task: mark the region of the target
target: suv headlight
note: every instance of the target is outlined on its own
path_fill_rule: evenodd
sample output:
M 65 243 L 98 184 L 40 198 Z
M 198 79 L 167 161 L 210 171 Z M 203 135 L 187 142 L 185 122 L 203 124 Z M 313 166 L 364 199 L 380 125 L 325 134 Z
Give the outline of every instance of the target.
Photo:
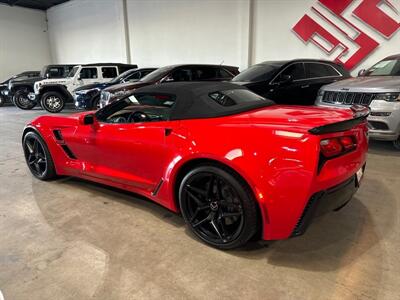
M 382 100 L 390 102 L 393 102 L 400 101 L 400 93 L 385 93 L 383 94 L 379 94 L 375 95 L 374 100 Z

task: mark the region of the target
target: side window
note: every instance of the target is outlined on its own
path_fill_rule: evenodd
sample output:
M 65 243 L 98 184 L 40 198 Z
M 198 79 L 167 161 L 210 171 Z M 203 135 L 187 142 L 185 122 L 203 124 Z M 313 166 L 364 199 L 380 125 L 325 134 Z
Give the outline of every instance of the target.
M 98 77 L 98 75 L 97 68 L 82 68 L 81 72 L 80 73 L 80 78 L 83 79 L 97 79 Z
M 175 70 L 171 73 L 169 77 L 171 77 L 172 80 L 170 81 L 178 81 L 176 82 L 183 81 L 192 81 L 193 79 L 192 71 L 188 68 L 180 68 L 176 70 Z
M 289 66 L 279 75 L 278 79 L 282 79 L 287 76 L 291 76 L 292 80 L 298 80 L 305 79 L 305 72 L 303 63 L 296 63 Z
M 139 78 L 143 77 L 141 76 L 141 72 L 137 71 L 138 72 L 134 72 L 131 74 L 126 78 L 125 77 L 125 81 L 129 81 L 141 79 Z
M 223 68 L 219 68 L 218 71 L 218 76 L 219 78 L 223 78 L 230 79 L 234 77 L 234 76 L 224 69 Z
M 133 94 L 125 98 L 111 104 L 98 112 L 97 116 L 100 121 L 108 123 L 137 123 L 150 122 L 165 121 L 169 120 L 175 102 L 176 96 L 168 94 L 138 93 L 139 94 Z
M 59 67 L 53 67 L 49 69 L 48 72 L 50 78 L 59 78 L 63 77 L 64 73 L 63 75 L 64 71 L 63 68 Z
M 218 69 L 214 67 L 197 67 L 192 69 L 193 75 L 193 80 L 197 80 L 201 81 L 204 80 L 204 81 L 216 79 L 218 77 L 217 74 Z
M 114 67 L 103 67 L 101 68 L 102 72 L 102 77 L 105 78 L 109 78 L 111 79 L 117 77 L 117 69 Z
M 332 77 L 336 77 L 342 75 L 331 66 L 327 64 L 313 63 L 306 63 L 305 66 L 306 66 L 306 70 L 307 78 L 311 78 Z
M 66 66 L 64 69 L 64 73 L 65 71 L 64 76 L 64 77 L 67 76 L 74 67 L 75 66 Z

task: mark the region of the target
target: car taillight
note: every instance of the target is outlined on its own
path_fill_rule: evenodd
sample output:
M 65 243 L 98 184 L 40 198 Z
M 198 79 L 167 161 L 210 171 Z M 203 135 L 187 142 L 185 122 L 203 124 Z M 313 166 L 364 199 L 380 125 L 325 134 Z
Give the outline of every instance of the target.
M 322 153 L 324 157 L 329 158 L 336 157 L 351 151 L 355 149 L 357 145 L 356 140 L 354 136 L 344 136 L 342 137 L 338 137 L 321 140 L 320 144 L 321 146 L 321 153 Z

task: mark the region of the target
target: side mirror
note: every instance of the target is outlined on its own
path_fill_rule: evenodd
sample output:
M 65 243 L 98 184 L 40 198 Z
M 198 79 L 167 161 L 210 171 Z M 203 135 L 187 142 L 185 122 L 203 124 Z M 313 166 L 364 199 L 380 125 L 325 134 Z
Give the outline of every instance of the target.
M 83 80 L 81 79 L 81 75 L 78 75 L 77 78 L 78 82 L 79 81 Z
M 358 73 L 358 77 L 362 77 L 366 74 L 366 70 L 365 69 L 361 69 Z
M 48 73 L 46 73 L 46 78 L 49 79 L 50 78 L 50 74 Z
M 83 116 L 81 116 L 80 120 L 80 124 L 83 125 L 93 125 L 95 123 L 96 119 L 94 114 L 87 114 Z
M 292 76 L 290 75 L 281 75 L 277 81 L 275 82 L 280 85 L 285 84 L 291 83 L 293 80 Z

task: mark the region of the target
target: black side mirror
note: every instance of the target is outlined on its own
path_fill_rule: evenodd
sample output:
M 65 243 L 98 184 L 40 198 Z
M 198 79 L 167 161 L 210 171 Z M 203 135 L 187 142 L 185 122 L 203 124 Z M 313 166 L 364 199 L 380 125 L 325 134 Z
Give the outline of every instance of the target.
M 83 119 L 83 125 L 90 125 L 94 124 L 95 120 L 95 118 L 94 114 L 87 114 L 89 115 L 85 115 Z
M 366 70 L 365 69 L 361 69 L 358 73 L 358 77 L 362 77 L 365 76 L 366 72 Z

